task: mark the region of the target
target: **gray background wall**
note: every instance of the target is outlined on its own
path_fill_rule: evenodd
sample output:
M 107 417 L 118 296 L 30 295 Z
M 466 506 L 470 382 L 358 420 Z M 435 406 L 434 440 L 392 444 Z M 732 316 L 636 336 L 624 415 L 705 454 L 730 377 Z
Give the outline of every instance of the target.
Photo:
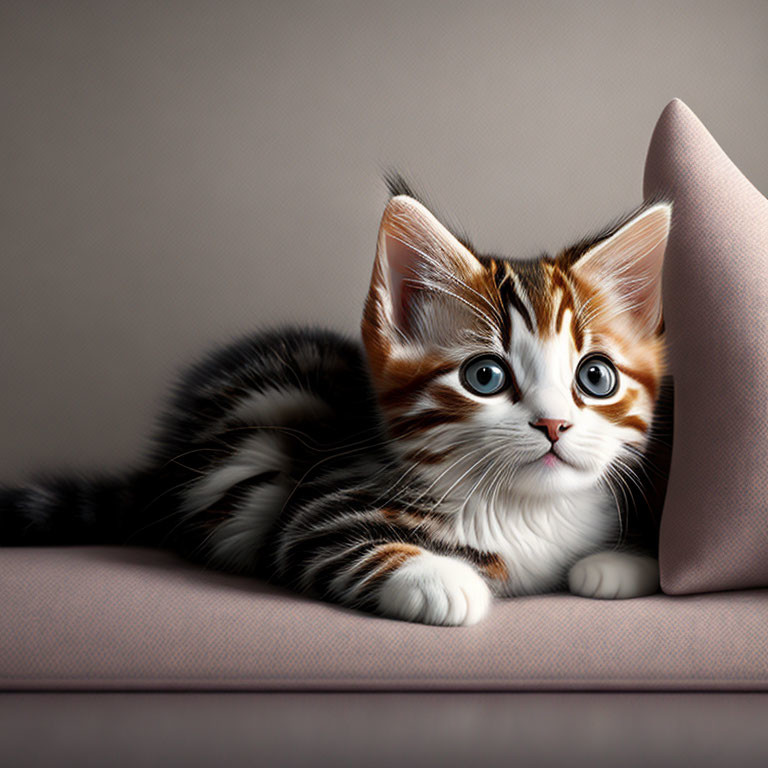
M 556 248 L 640 202 L 643 156 L 656 118 L 672 96 L 684 99 L 758 188 L 768 191 L 768 2 L 289 2 L 24 2 L 0 2 L 0 259 L 0 481 L 15 481 L 38 466 L 114 467 L 139 455 L 169 379 L 184 361 L 231 334 L 282 321 L 316 322 L 355 332 L 369 274 L 384 194 L 381 169 L 400 167 L 484 248 L 520 255 Z

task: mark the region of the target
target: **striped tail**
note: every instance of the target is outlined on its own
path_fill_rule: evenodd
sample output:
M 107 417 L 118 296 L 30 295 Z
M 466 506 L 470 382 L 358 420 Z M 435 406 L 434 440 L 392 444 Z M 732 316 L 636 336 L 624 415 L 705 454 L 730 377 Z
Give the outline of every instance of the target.
M 148 489 L 147 477 L 138 472 L 120 476 L 82 477 L 75 475 L 45 477 L 26 486 L 14 488 L 0 487 L 0 546 L 29 546 L 134 543 L 149 543 L 140 539 L 140 514 Z

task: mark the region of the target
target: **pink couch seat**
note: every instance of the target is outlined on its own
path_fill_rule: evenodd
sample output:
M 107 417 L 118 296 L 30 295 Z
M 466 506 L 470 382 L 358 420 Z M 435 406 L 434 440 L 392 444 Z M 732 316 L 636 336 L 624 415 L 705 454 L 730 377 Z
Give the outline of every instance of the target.
M 0 689 L 10 690 L 508 690 L 768 690 L 768 589 L 681 596 L 658 595 L 625 601 L 595 601 L 560 593 L 498 601 L 485 621 L 470 628 L 431 627 L 374 617 L 296 595 L 259 581 L 203 570 L 170 554 L 150 549 L 82 548 L 0 549 Z

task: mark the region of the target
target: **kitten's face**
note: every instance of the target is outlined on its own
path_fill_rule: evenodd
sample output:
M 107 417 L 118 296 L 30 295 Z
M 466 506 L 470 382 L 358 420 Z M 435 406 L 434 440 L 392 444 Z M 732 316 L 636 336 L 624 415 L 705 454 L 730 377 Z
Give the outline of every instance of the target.
M 522 263 L 472 254 L 416 201 L 404 196 L 391 199 L 382 222 L 377 260 L 363 323 L 363 334 L 383 412 L 404 458 L 439 496 L 465 497 L 471 493 L 495 495 L 555 496 L 593 486 L 622 464 L 631 465 L 645 444 L 663 369 L 663 347 L 660 329 L 660 273 L 669 224 L 669 207 L 661 204 L 647 209 L 595 242 L 579 244 L 556 257 Z

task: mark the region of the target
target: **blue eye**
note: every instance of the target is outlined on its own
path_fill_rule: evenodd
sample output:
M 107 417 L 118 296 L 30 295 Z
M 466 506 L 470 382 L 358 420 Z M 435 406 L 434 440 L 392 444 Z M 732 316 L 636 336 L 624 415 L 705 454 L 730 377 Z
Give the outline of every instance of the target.
M 590 355 L 582 360 L 576 372 L 576 381 L 579 388 L 586 394 L 592 397 L 603 398 L 609 397 L 615 393 L 618 386 L 618 374 L 614 365 L 605 357 L 601 355 Z
M 502 360 L 492 355 L 485 355 L 467 360 L 461 371 L 461 380 L 464 387 L 474 394 L 485 396 L 494 395 L 506 388 L 509 382 L 509 376 L 506 365 Z

